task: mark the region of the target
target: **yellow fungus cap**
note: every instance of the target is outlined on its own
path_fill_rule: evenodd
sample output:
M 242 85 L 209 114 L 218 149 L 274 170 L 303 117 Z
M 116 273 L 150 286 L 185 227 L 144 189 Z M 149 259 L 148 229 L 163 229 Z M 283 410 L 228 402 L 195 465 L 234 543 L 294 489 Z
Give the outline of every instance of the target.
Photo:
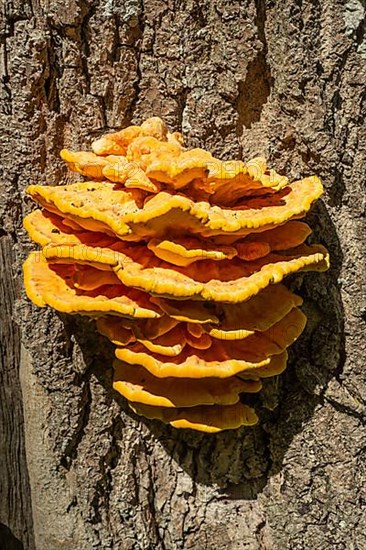
M 125 240 L 135 240 L 165 236 L 170 232 L 174 234 L 185 233 L 197 234 L 205 236 L 230 235 L 238 238 L 242 236 L 271 229 L 292 219 L 303 217 L 317 198 L 322 194 L 323 189 L 320 180 L 315 177 L 309 177 L 289 185 L 283 190 L 269 198 L 265 197 L 247 200 L 245 205 L 227 209 L 212 205 L 205 201 L 195 202 L 188 197 L 180 194 L 172 195 L 166 192 L 161 192 L 144 201 L 144 192 L 138 189 L 125 189 L 109 182 L 86 182 L 56 187 L 32 185 L 27 188 L 28 194 L 46 209 L 65 217 L 69 217 L 87 229 L 112 233 Z
M 150 302 L 148 295 L 132 289 L 128 289 L 122 285 L 107 286 L 88 292 L 79 290 L 73 286 L 72 281 L 74 270 L 73 265 L 53 265 L 48 263 L 41 252 L 32 252 L 23 265 L 25 289 L 29 298 L 37 305 L 43 307 L 47 305 L 52 307 L 58 311 L 66 313 L 76 313 L 96 316 L 110 313 L 123 316 L 141 318 L 155 318 L 163 315 L 158 307 Z
M 63 263 L 70 262 L 90 265 L 104 269 L 109 266 L 124 285 L 134 287 L 156 296 L 171 297 L 179 299 L 192 298 L 211 301 L 236 303 L 244 301 L 255 295 L 270 284 L 281 282 L 285 276 L 305 269 L 319 271 L 328 269 L 328 255 L 326 249 L 319 245 L 302 245 L 291 250 L 270 254 L 253 262 L 247 262 L 236 258 L 232 260 L 196 262 L 186 267 L 174 266 L 157 258 L 143 246 L 129 246 L 121 242 L 107 247 L 95 247 L 84 245 L 67 246 L 61 245 L 44 247 L 43 252 L 44 256 L 55 264 L 59 261 Z
M 232 351 L 229 346 L 224 347 L 214 340 L 212 346 L 206 350 L 200 350 L 186 346 L 181 354 L 175 357 L 169 357 L 152 353 L 148 353 L 142 344 L 134 344 L 128 347 L 116 349 L 116 357 L 121 360 L 132 365 L 138 365 L 142 366 L 155 376 L 159 378 L 173 377 L 180 378 L 204 378 L 211 377 L 226 378 L 248 370 L 257 372 L 256 376 L 260 377 L 260 368 L 270 366 L 277 369 L 284 369 L 287 359 L 286 351 L 270 357 L 249 356 L 247 349 L 242 353 L 238 350 Z
M 191 407 L 199 405 L 230 405 L 239 402 L 239 393 L 254 393 L 260 391 L 262 385 L 260 381 L 243 380 L 234 376 L 224 380 L 217 378 L 206 378 L 202 380 L 183 378 L 177 379 L 173 377 L 164 379 L 164 383 L 142 367 L 129 365 L 117 360 L 114 365 L 114 375 L 113 388 L 120 393 L 130 401 L 153 406 L 172 407 Z
M 137 414 L 152 419 L 157 419 L 165 423 L 170 424 L 175 428 L 184 429 L 188 428 L 207 433 L 216 433 L 225 430 L 236 429 L 242 426 L 253 426 L 258 422 L 258 418 L 252 408 L 239 402 L 234 405 L 220 406 L 221 405 L 207 406 L 200 406 L 188 408 L 173 409 L 171 408 L 155 407 L 134 403 L 130 403 L 130 408 Z

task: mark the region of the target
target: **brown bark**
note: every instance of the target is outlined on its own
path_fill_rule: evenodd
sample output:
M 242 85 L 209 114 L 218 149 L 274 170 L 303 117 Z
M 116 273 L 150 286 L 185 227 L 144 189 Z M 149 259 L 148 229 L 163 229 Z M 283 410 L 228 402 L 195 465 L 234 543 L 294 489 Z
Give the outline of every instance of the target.
M 365 549 L 365 378 L 364 374 L 365 280 L 364 260 L 365 228 L 363 192 L 366 164 L 365 89 L 366 69 L 365 4 L 358 0 L 258 0 L 232 1 L 83 0 L 5 0 L 1 22 L 2 68 L 1 91 L 2 103 L 4 184 L 1 191 L 2 241 L 2 374 L 0 390 L 0 431 L 2 450 L 0 466 L 0 547 L 44 550 L 135 549 Z M 207 436 L 176 430 L 134 417 L 111 389 L 111 350 L 87 320 L 61 317 L 54 312 L 33 307 L 21 292 L 21 262 L 30 246 L 21 225 L 22 216 L 33 207 L 22 195 L 27 183 L 71 181 L 57 154 L 62 147 L 85 148 L 99 134 L 154 115 L 162 116 L 174 130 L 182 129 L 188 145 L 205 147 L 223 158 L 244 158 L 264 152 L 275 168 L 294 179 L 314 172 L 323 179 L 327 194 L 310 216 L 316 238 L 331 251 L 332 267 L 328 273 L 300 275 L 289 282 L 304 298 L 309 321 L 305 333 L 291 352 L 291 364 L 285 374 L 268 382 L 257 406 L 262 420 L 256 428 Z

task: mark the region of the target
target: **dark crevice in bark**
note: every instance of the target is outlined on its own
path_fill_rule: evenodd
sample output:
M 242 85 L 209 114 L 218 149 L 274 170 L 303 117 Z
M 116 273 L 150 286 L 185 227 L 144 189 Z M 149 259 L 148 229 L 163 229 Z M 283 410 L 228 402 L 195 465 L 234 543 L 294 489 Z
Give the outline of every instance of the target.
M 188 94 L 188 89 L 184 88 L 181 93 L 177 96 L 177 128 L 182 128 L 183 123 L 184 111 L 186 107 Z
M 58 92 L 58 81 L 61 75 L 61 68 L 59 60 L 56 51 L 55 43 L 55 39 L 52 35 L 49 41 L 47 50 L 48 54 L 47 64 L 46 66 L 47 72 L 47 76 L 44 82 L 44 90 L 48 105 L 50 110 L 60 114 L 60 100 Z
M 4 1 L 2 5 L 3 11 L 2 15 L 3 19 L 1 20 L 2 28 L 0 28 L 0 36 L 11 37 L 14 35 L 14 27 L 16 23 L 23 21 L 28 21 L 34 14 L 32 4 L 30 1 L 18 2 Z
M 101 117 L 102 121 L 102 126 L 104 132 L 108 127 L 107 110 L 106 99 L 102 96 L 97 96 L 97 99 L 99 104 Z
M 12 96 L 10 84 L 10 78 L 8 72 L 8 60 L 7 45 L 5 36 L 3 36 L 0 41 L 0 45 L 2 50 L 2 58 L 3 72 L 1 76 L 2 93 L 0 97 L 1 99 L 1 110 L 4 115 L 12 115 Z
M 27 550 L 23 543 L 20 539 L 16 537 L 12 531 L 6 524 L 0 523 L 0 546 L 1 550 Z
M 345 415 L 355 418 L 359 420 L 362 426 L 366 426 L 366 411 L 360 412 L 345 404 L 339 402 L 332 398 L 325 396 L 324 400 L 330 403 L 333 408 Z
M 133 80 L 133 85 L 135 92 L 134 96 L 127 111 L 126 116 L 127 121 L 129 122 L 133 120 L 137 123 L 138 121 L 134 120 L 134 117 L 137 105 L 140 98 L 141 90 L 140 84 L 142 79 L 141 56 L 142 58 L 142 48 L 141 46 L 143 38 L 145 26 L 145 15 L 144 0 L 140 0 L 140 9 L 138 15 L 138 27 L 133 34 L 135 34 L 138 28 L 137 36 L 134 37 L 134 49 L 136 61 L 136 77 L 134 81 Z
M 263 108 L 267 101 L 273 85 L 273 80 L 270 67 L 267 60 L 268 47 L 265 30 L 266 16 L 266 11 L 265 0 L 255 0 L 257 13 L 255 21 L 259 40 L 263 45 L 253 60 L 248 63 L 245 79 L 238 84 L 238 97 L 236 101 L 236 108 L 238 115 L 238 119 L 236 131 L 236 135 L 240 138 L 244 128 L 251 128 L 254 123 L 260 120 Z M 240 157 L 242 154 L 242 148 L 240 145 Z
M 14 37 L 15 25 L 19 22 L 28 21 L 33 15 L 33 10 L 32 3 L 26 1 L 18 4 L 14 2 L 4 1 L 3 4 L 3 13 L 2 28 L 0 28 L 0 44 L 2 52 L 2 61 L 3 73 L 1 76 L 1 88 L 2 88 L 0 97 L 1 101 L 1 110 L 3 114 L 11 116 L 13 114 L 12 105 L 12 92 L 8 70 L 8 50 L 7 39 Z
M 120 59 L 120 45 L 121 47 L 119 36 L 119 19 L 115 13 L 113 16 L 114 23 L 113 32 L 113 42 L 111 46 L 111 49 L 110 56 L 112 64 L 119 61 Z
M 112 470 L 118 465 L 121 454 L 121 449 L 119 443 L 121 439 L 124 425 L 122 418 L 119 416 L 113 420 L 111 431 L 112 437 L 110 448 L 107 455 L 105 459 L 111 470 Z
M 11 7 L 14 7 L 9 3 L 4 1 L 3 8 L 4 12 L 3 13 L 4 21 L 2 21 L 3 25 L 2 29 L 0 29 L 0 43 L 2 59 L 2 63 L 1 63 L 3 71 L 1 75 L 1 84 L 2 88 L 1 99 L 1 112 L 6 115 L 13 115 L 12 106 L 12 93 L 8 68 L 8 48 L 7 39 L 14 37 L 14 29 L 17 22 L 25 21 L 29 18 L 25 14 L 13 13 L 11 11 Z
M 361 45 L 365 39 L 366 27 L 366 16 L 365 14 L 366 10 L 366 6 L 364 3 L 365 13 L 364 11 L 364 16 L 361 20 L 355 32 L 356 41 L 358 45 Z
M 253 61 L 248 64 L 245 80 L 239 83 L 238 87 L 239 93 L 237 101 L 238 121 L 239 136 L 243 127 L 250 128 L 252 124 L 260 120 L 263 107 L 267 101 L 270 91 L 270 82 L 266 76 L 267 69 L 265 59 L 262 53 L 259 53 Z
M 265 0 L 256 0 L 256 7 L 257 13 L 255 21 L 257 29 L 258 37 L 262 45 L 256 56 L 248 65 L 245 80 L 238 83 L 238 89 L 239 93 L 237 98 L 236 107 L 238 113 L 237 136 L 241 136 L 243 128 L 250 128 L 254 123 L 259 121 L 261 116 L 262 110 L 267 101 L 270 94 L 273 83 L 270 67 L 267 60 L 268 47 L 265 32 L 266 13 Z
M 90 93 L 91 79 L 89 71 L 88 59 L 90 55 L 89 36 L 89 24 L 90 20 L 96 12 L 97 7 L 92 5 L 91 5 L 88 10 L 84 16 L 80 25 L 80 33 L 81 51 L 82 55 L 81 55 L 83 74 L 83 78 L 86 86 L 84 91 L 85 95 Z
M 159 544 L 162 550 L 165 550 L 165 546 L 164 541 L 159 532 L 159 523 L 157 520 L 155 505 L 155 493 L 156 491 L 152 465 L 147 458 L 147 464 L 149 475 L 148 495 L 147 500 L 149 508 L 150 518 L 150 528 L 152 535 L 152 539 L 155 538 L 155 540 L 151 540 L 151 543 Z M 145 445 L 144 454 L 148 457 L 147 449 Z
M 70 470 L 73 461 L 77 456 L 78 447 L 85 433 L 85 429 L 88 425 L 91 405 L 91 396 L 89 383 L 89 379 L 84 379 L 84 386 L 79 405 L 80 407 L 80 412 L 77 425 L 72 437 L 62 454 L 60 459 L 60 463 L 66 470 Z

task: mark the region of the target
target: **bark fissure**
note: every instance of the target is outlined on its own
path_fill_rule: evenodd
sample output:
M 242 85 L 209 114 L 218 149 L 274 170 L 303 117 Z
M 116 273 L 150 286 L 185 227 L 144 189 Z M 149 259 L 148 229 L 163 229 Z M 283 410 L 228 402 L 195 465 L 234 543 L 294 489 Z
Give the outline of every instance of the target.
M 273 85 L 273 80 L 267 58 L 268 49 L 265 31 L 266 13 L 265 0 L 256 0 L 256 13 L 255 24 L 257 28 L 258 39 L 261 43 L 261 47 L 252 61 L 248 63 L 245 81 L 239 82 L 238 91 L 237 107 L 238 115 L 238 131 L 240 136 L 243 127 L 250 128 L 254 123 L 260 121 L 262 110 L 268 99 Z
M 83 388 L 79 403 L 79 407 L 80 411 L 79 416 L 75 430 L 62 454 L 60 461 L 61 465 L 68 470 L 70 470 L 72 463 L 77 457 L 78 448 L 85 433 L 85 429 L 88 424 L 91 404 L 90 402 L 91 398 L 91 394 L 88 380 L 83 381 L 84 388 Z

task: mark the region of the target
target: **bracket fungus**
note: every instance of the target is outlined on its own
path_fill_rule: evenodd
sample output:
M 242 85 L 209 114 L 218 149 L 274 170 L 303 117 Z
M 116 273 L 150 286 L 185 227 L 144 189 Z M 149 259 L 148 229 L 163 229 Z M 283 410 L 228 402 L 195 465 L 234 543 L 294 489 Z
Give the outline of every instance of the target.
M 322 183 L 314 175 L 289 184 L 288 178 L 268 168 L 266 160 L 260 156 L 249 161 L 220 161 L 204 150 L 184 148 L 181 134 L 169 132 L 163 121 L 155 116 L 142 124 L 105 135 L 92 143 L 92 151 L 75 152 L 64 149 L 60 154 L 70 169 L 89 180 L 58 186 L 29 185 L 27 192 L 40 207 L 25 218 L 24 225 L 31 239 L 42 248 L 37 252 L 31 252 L 24 264 L 25 289 L 30 299 L 40 307 L 49 306 L 64 313 L 87 315 L 96 320 L 97 330 L 115 345 L 114 389 L 125 397 L 134 413 L 170 424 L 176 428 L 188 428 L 209 433 L 255 424 L 259 419 L 254 410 L 245 403 L 245 395 L 262 390 L 262 379 L 280 374 L 286 368 L 288 347 L 299 337 L 307 320 L 299 308 L 303 301 L 282 284 L 285 276 L 300 271 L 322 271 L 328 268 L 329 258 L 324 246 L 305 243 L 312 230 L 302 219 L 322 193 Z

